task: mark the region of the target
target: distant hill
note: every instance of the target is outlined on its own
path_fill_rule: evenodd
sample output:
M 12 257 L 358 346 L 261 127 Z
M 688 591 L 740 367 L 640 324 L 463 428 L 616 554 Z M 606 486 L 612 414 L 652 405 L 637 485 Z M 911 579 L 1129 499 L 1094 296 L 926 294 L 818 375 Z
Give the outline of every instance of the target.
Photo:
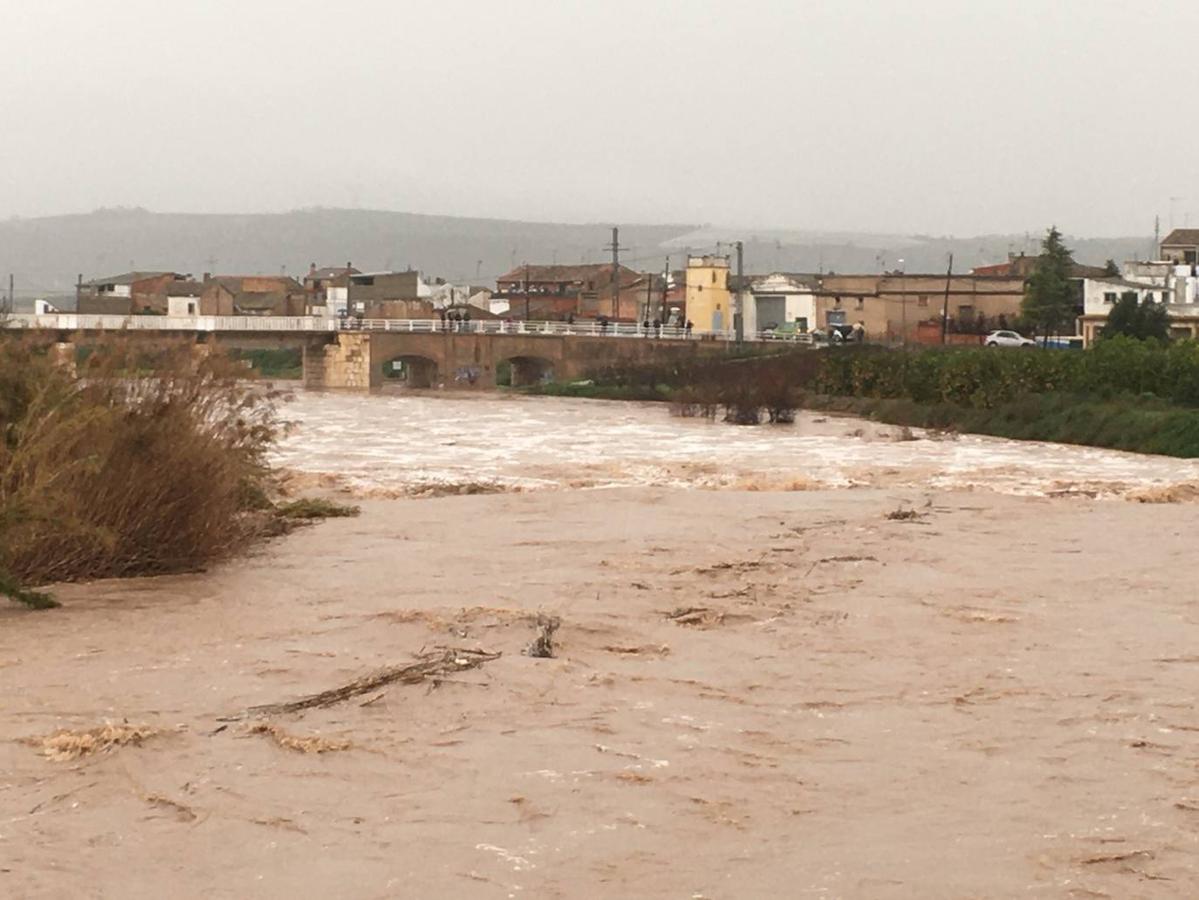
M 108 209 L 77 215 L 0 221 L 0 286 L 7 289 L 7 273 L 13 272 L 19 298 L 70 293 L 78 273 L 89 279 L 133 269 L 175 270 L 186 273 L 286 273 L 301 276 L 311 263 L 336 266 L 349 261 L 363 271 L 410 267 L 451 280 L 487 284 L 519 263 L 605 262 L 611 226 L 543 223 L 420 215 L 400 212 L 334 209 L 307 209 L 278 214 L 191 214 L 157 213 L 139 209 Z M 687 225 L 634 225 L 621 227 L 622 261 L 638 269 L 661 270 L 668 254 L 679 268 L 685 252 L 730 252 L 732 240 L 744 240 L 746 272 L 791 271 L 872 272 L 902 266 L 908 272 L 943 271 L 949 251 L 955 254 L 955 271 L 1005 260 L 1009 251 L 1034 251 L 1040 235 L 997 235 L 963 239 L 937 237 L 740 229 Z M 1146 237 L 1109 239 L 1068 238 L 1078 261 L 1100 265 L 1107 259 L 1147 258 L 1153 241 Z

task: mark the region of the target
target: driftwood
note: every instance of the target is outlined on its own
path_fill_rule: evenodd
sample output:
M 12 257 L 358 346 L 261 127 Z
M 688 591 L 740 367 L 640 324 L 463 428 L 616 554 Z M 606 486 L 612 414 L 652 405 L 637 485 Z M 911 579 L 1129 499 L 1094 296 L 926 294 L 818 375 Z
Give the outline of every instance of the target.
M 338 687 L 292 701 L 251 707 L 239 714 L 223 718 L 222 721 L 235 721 L 246 718 L 289 714 L 309 709 L 330 706 L 394 683 L 418 684 L 434 676 L 470 670 L 499 658 L 502 654 L 470 649 L 448 648 L 423 654 L 414 663 L 386 668 Z

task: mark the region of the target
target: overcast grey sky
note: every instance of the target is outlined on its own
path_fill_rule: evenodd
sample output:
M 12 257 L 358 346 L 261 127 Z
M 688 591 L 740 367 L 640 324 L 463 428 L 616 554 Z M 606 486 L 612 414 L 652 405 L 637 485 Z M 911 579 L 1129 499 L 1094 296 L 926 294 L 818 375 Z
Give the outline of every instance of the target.
M 966 234 L 1038 230 L 1053 221 L 1075 234 L 1120 235 L 1150 233 L 1154 214 L 1199 226 L 1199 68 L 1193 48 L 1199 22 L 1197 0 L 609 0 L 583 3 L 572 0 L 339 0 L 0 0 L 4 35 L 0 54 L 0 216 L 86 211 L 102 205 L 140 205 L 159 211 L 274 211 L 317 205 L 582 222 L 684 222 L 770 227 Z

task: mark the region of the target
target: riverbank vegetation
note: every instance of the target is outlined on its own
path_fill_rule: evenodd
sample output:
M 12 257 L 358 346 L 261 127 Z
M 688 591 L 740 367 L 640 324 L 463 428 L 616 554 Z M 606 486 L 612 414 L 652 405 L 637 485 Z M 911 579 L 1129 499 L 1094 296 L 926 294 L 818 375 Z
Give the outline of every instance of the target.
M 1083 352 L 1040 349 L 936 348 L 902 351 L 868 347 L 794 351 L 749 359 L 707 358 L 679 366 L 645 366 L 599 370 L 582 384 L 549 386 L 540 392 L 567 396 L 668 401 L 674 414 L 705 416 L 739 424 L 790 421 L 798 407 L 864 415 L 892 424 L 963 431 L 1019 439 L 1045 440 L 1183 457 L 1199 457 L 1199 344 L 1188 342 L 1165 343 L 1116 335 Z
M 150 349 L 114 341 L 99 345 L 80 362 L 55 356 L 53 349 L 14 339 L 0 341 L 0 593 L 32 606 L 54 605 L 37 587 L 52 582 L 190 571 L 234 554 L 258 536 L 276 530 L 267 452 L 280 430 L 272 393 L 244 380 L 244 367 L 222 356 L 199 356 L 191 345 L 166 344 Z

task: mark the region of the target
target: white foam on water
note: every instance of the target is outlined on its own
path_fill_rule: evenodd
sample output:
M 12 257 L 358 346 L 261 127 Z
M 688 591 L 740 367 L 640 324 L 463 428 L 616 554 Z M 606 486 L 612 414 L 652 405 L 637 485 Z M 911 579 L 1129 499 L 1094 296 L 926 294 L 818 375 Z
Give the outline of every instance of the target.
M 989 489 L 1013 495 L 1078 491 L 1102 496 L 1199 480 L 1199 462 L 1064 445 L 964 436 L 951 440 L 933 440 L 916 431 L 917 440 L 889 440 L 895 429 L 858 420 L 801 415 L 794 426 L 737 427 L 718 422 L 670 417 L 666 405 L 498 395 L 461 397 L 300 393 L 282 407 L 283 416 L 295 426 L 276 450 L 275 463 L 300 472 L 337 474 L 358 487 L 383 489 L 433 483 L 491 483 L 527 489 L 567 486 L 666 485 L 716 487 L 757 479 L 767 486 L 796 480 L 818 488 L 873 484 Z

